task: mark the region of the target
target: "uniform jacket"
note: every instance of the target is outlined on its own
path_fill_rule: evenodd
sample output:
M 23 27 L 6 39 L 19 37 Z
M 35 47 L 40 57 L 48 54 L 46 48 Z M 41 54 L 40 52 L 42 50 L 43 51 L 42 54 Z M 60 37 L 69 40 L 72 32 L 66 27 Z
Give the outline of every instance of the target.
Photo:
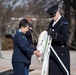
M 31 32 L 29 30 L 25 35 L 30 45 L 33 44 Z
M 13 40 L 14 42 L 13 41 L 14 45 L 14 49 L 12 58 L 12 62 L 23 62 L 28 65 L 30 64 L 31 56 L 32 56 L 35 49 L 32 47 L 31 46 L 28 42 L 28 41 L 24 34 L 20 32 L 19 33 L 18 29 L 15 35 Z
M 69 35 L 69 27 L 68 22 L 65 21 L 63 17 L 61 17 L 57 23 L 56 23 L 54 27 L 52 27 L 53 21 L 53 19 L 51 22 L 48 29 L 50 29 L 50 28 L 54 30 L 54 32 L 52 36 L 52 45 L 54 49 L 64 64 L 70 73 L 70 61 L 69 50 L 66 43 L 68 41 Z M 57 59 L 57 58 L 53 52 L 51 51 L 49 59 L 49 75 L 66 75 L 66 72 L 65 71 Z

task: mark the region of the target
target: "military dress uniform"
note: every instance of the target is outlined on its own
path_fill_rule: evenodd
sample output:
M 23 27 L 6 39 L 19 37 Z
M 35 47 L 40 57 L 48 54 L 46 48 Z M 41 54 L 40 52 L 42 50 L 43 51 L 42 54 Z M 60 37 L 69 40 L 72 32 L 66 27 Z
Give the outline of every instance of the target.
M 53 32 L 50 34 L 52 35 L 48 34 L 52 37 L 52 43 L 51 44 L 54 49 L 58 55 L 65 66 L 69 72 L 70 74 L 70 56 L 68 47 L 66 43 L 69 37 L 69 26 L 67 21 L 62 17 L 60 17 L 58 21 L 54 24 L 54 20 L 53 19 L 49 25 L 48 30 L 49 31 Z M 55 55 L 50 48 L 51 51 L 49 59 L 49 73 L 48 71 L 49 75 L 67 75 L 66 71 L 64 69 L 60 63 Z M 58 7 L 55 6 L 54 8 L 56 9 Z
M 32 37 L 32 35 L 30 31 L 28 31 L 25 35 L 30 45 L 33 44 Z

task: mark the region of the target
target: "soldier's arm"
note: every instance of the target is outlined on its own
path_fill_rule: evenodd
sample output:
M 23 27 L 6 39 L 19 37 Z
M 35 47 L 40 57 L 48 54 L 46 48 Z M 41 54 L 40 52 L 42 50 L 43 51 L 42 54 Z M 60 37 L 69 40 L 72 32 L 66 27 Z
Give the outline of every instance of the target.
M 52 37 L 53 39 L 61 41 L 67 41 L 69 37 L 69 32 L 70 34 L 69 30 L 69 26 L 68 23 L 64 22 L 65 23 L 61 26 L 60 33 L 54 31 L 50 31 L 50 33 L 49 33 Z

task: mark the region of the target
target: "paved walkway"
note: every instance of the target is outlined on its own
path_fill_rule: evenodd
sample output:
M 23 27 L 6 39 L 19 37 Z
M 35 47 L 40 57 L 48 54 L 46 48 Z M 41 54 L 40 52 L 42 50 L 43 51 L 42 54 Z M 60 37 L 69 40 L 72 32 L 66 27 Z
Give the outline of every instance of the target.
M 13 72 L 11 63 L 12 51 L 2 51 L 2 56 L 5 58 L 3 59 L 0 58 L 0 75 L 13 75 Z M 42 64 L 38 63 L 38 62 L 35 55 L 33 55 L 32 60 L 32 62 L 30 68 L 30 75 L 40 75 L 41 73 Z M 71 63 L 71 75 L 76 75 L 76 51 L 70 51 Z

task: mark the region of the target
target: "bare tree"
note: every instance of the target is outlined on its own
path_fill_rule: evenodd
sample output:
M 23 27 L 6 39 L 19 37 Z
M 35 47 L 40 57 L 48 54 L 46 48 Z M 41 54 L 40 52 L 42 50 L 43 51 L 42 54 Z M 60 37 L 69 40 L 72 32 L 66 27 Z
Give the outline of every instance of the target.
M 12 1 L 12 0 L 0 0 L 0 37 L 3 36 L 6 30 L 6 29 L 10 23 L 11 24 L 11 20 L 10 19 L 12 17 L 16 16 L 17 18 L 19 15 L 22 16 L 22 12 L 24 12 L 25 13 L 23 9 L 25 8 L 24 5 L 22 5 L 18 7 L 18 4 L 17 4 L 20 0 L 14 0 Z M 23 1 L 22 3 L 24 3 Z M 21 11 L 23 11 L 21 12 Z M 18 14 L 16 15 L 16 14 Z M 23 0 L 24 1 L 24 0 Z M 16 10 L 17 10 L 17 11 Z M 19 11 L 18 11 L 19 10 Z M 19 13 L 18 13 L 19 12 Z M 21 14 L 21 15 L 20 14 Z
M 70 43 L 74 43 L 75 47 L 76 45 L 76 9 L 75 4 L 76 6 L 76 0 L 64 0 L 65 9 L 64 12 L 65 12 L 65 16 L 69 22 L 71 27 L 71 31 L 70 40 L 69 38 Z
M 12 15 L 12 8 L 9 4 L 7 5 L 6 1 L 8 0 L 1 0 L 0 3 L 0 11 L 1 9 L 0 14 L 0 33 L 1 31 L 0 36 L 2 36 L 3 35 L 10 20 L 10 18 Z
M 49 22 L 46 21 L 45 19 L 46 19 L 48 15 L 46 13 L 46 9 L 48 4 L 51 3 L 49 1 L 51 0 L 46 1 L 48 0 L 28 0 L 29 2 L 28 1 L 29 8 L 28 9 L 30 10 L 27 10 L 31 13 L 29 14 L 32 14 L 35 19 L 36 17 L 36 21 L 34 23 L 32 20 L 33 26 L 33 31 L 34 29 L 33 33 L 35 37 L 36 36 L 35 38 L 38 38 L 38 36 L 42 30 L 43 31 L 46 27 L 48 27 Z M 49 3 L 47 3 L 48 1 Z

